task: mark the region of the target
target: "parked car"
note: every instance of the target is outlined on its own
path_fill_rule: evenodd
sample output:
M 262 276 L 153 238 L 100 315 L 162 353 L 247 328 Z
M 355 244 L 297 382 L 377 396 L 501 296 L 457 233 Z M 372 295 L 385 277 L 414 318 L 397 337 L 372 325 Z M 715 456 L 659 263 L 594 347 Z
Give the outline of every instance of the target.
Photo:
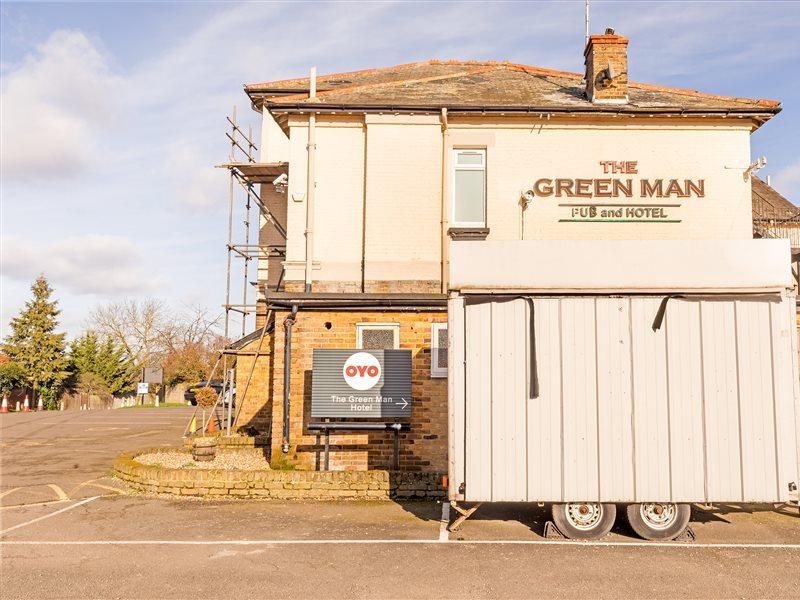
M 212 380 L 210 381 L 201 381 L 188 387 L 184 394 L 184 399 L 193 406 L 197 405 L 195 394 L 195 390 L 207 386 L 212 388 L 218 394 L 223 390 L 223 382 L 218 380 Z M 228 397 L 232 394 L 226 394 L 226 396 L 223 400 L 223 403 L 226 407 L 228 403 Z M 234 396 L 234 405 L 235 403 L 235 386 L 232 391 Z

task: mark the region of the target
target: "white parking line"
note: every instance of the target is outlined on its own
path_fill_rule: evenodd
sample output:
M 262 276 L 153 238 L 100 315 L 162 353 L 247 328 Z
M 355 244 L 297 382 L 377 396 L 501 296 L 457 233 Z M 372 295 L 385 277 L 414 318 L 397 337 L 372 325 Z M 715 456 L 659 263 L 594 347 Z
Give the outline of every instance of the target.
M 450 504 L 446 501 L 442 501 L 442 513 L 440 521 L 439 532 L 439 542 L 449 542 L 449 532 L 447 528 L 449 524 L 450 512 Z
M 243 546 L 368 545 L 397 545 L 442 544 L 438 539 L 335 539 L 310 540 L 134 540 L 38 541 L 30 540 L 0 541 L 0 545 L 85 546 L 120 545 L 127 546 L 155 546 L 159 545 L 172 546 L 212 546 L 216 545 Z M 596 547 L 600 546 L 611 547 L 677 548 L 689 550 L 701 548 L 726 549 L 777 549 L 800 550 L 800 544 L 716 543 L 646 542 L 619 542 L 552 540 L 461 540 L 450 541 L 448 545 L 550 545 L 584 547 Z
M 95 496 L 83 500 L 74 504 L 45 515 L 0 531 L 0 535 L 3 535 L 15 530 L 35 523 L 49 518 L 73 509 L 99 498 L 101 496 Z M 1 543 L 7 543 L 5 542 L 0 542 Z

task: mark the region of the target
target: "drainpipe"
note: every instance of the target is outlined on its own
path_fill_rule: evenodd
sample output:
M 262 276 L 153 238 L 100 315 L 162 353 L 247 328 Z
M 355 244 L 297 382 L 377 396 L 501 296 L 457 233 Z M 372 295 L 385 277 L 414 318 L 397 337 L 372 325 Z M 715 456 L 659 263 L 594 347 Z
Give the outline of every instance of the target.
M 446 293 L 448 286 L 447 282 L 448 278 L 447 268 L 449 256 L 448 233 L 447 235 L 448 223 L 448 184 L 448 128 L 447 107 L 442 107 L 440 116 L 442 132 L 442 169 L 441 192 L 441 287 L 441 293 Z
M 297 305 L 292 305 L 291 314 L 284 319 L 285 340 L 284 347 L 284 387 L 283 410 L 283 431 L 282 450 L 285 454 L 289 452 L 290 436 L 290 390 L 292 326 L 293 328 L 298 310 Z
M 312 111 L 309 115 L 308 132 L 307 157 L 307 209 L 305 234 L 306 238 L 305 259 L 305 292 L 309 294 L 312 290 L 313 244 L 314 214 L 315 183 L 315 152 L 316 148 L 315 135 L 316 114 Z M 310 79 L 309 102 L 316 102 L 316 67 L 312 67 L 310 73 Z

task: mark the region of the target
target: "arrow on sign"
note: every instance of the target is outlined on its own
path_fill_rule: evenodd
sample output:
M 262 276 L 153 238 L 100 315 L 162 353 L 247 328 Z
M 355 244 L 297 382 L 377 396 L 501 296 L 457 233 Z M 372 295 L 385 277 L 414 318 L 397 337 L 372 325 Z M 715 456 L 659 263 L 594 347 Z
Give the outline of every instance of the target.
M 401 398 L 402 404 L 401 409 L 405 409 L 408 405 L 408 403 L 405 398 Z M 398 404 L 400 403 L 395 403 Z

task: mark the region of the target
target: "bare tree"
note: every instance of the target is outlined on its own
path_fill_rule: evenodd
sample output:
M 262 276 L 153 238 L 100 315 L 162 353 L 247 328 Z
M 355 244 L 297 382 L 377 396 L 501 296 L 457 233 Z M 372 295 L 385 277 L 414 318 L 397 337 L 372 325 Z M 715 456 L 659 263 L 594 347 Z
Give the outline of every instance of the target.
M 216 356 L 226 342 L 218 332 L 221 316 L 213 317 L 208 309 L 198 306 L 185 306 L 179 311 L 173 311 L 162 301 L 153 299 L 137 300 L 131 299 L 103 304 L 95 308 L 90 315 L 90 327 L 99 334 L 110 337 L 123 347 L 138 367 L 160 364 L 165 368 L 166 383 L 172 384 L 182 381 L 197 380 L 207 377 Z
M 158 358 L 164 349 L 163 338 L 167 330 L 172 326 L 163 302 L 155 299 L 135 300 L 126 300 L 109 302 L 95 308 L 90 315 L 91 328 L 101 335 L 110 337 L 123 347 L 130 358 L 139 366 L 147 365 Z

